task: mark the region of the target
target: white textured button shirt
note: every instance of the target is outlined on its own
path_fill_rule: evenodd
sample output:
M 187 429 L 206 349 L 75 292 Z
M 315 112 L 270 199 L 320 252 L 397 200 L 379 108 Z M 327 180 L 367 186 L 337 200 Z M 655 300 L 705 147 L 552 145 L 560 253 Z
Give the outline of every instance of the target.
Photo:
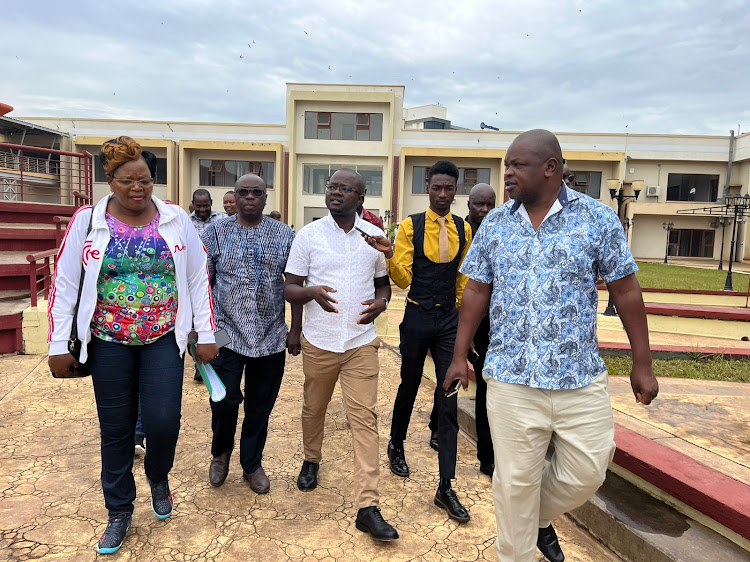
M 368 245 L 357 230 L 353 228 L 346 234 L 330 215 L 311 223 L 302 228 L 294 239 L 286 267 L 286 273 L 306 277 L 308 286 L 326 285 L 338 291 L 329 294 L 339 303 L 332 305 L 338 309 L 338 314 L 325 312 L 317 302 L 312 301 L 304 305 L 303 335 L 313 346 L 329 351 L 341 353 L 368 343 L 377 338 L 374 323 L 357 325 L 361 312 L 368 307 L 361 302 L 375 298 L 374 278 L 387 276 L 385 259 L 382 253 Z M 384 235 L 383 231 L 356 216 L 354 225 L 371 235 Z

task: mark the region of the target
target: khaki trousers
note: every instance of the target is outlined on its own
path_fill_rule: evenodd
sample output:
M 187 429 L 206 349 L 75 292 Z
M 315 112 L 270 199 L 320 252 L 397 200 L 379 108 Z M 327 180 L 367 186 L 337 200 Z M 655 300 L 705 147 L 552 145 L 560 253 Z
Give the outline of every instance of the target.
M 498 535 L 495 545 L 500 562 L 527 562 L 535 560 L 538 529 L 548 526 L 553 519 L 583 504 L 603 483 L 608 465 L 615 451 L 613 417 L 607 389 L 608 376 L 606 371 L 586 387 L 572 390 L 546 390 L 505 383 L 487 377 L 487 409 L 495 457 L 495 470 L 493 478 L 493 494 Z M 549 445 L 554 445 L 554 452 L 545 460 Z
M 323 441 L 325 416 L 337 380 L 339 380 L 352 436 L 354 455 L 354 466 L 353 479 L 355 490 L 354 506 L 358 509 L 378 505 L 379 443 L 376 408 L 379 370 L 378 351 L 381 341 L 377 338 L 367 344 L 341 353 L 326 351 L 312 345 L 303 336 L 301 341 L 303 362 L 303 371 L 305 376 L 302 415 L 303 443 L 305 460 L 319 463 L 322 459 L 321 449 Z

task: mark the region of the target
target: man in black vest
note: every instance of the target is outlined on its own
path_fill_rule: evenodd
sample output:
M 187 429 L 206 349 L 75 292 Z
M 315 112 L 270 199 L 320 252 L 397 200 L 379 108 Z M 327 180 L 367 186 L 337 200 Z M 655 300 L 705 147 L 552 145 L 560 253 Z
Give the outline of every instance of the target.
M 400 223 L 394 251 L 385 237 L 368 238 L 368 242 L 385 254 L 391 279 L 403 290 L 410 286 L 403 320 L 400 326 L 401 381 L 395 401 L 388 453 L 391 471 L 398 476 L 408 477 L 409 471 L 404 452 L 404 442 L 423 372 L 426 355 L 429 350 L 435 365 L 437 383 L 434 400 L 438 410 L 438 428 L 440 484 L 434 500 L 435 505 L 446 510 L 449 516 L 462 523 L 470 519 L 469 512 L 461 505 L 450 482 L 455 477 L 458 426 L 457 417 L 457 396 L 446 397 L 442 387 L 446 371 L 451 362 L 458 321 L 457 310 L 467 279 L 457 271 L 471 243 L 471 228 L 463 219 L 449 212 L 456 193 L 459 172 L 452 162 L 439 161 L 428 170 L 427 184 L 430 206 L 426 212 L 411 216 Z

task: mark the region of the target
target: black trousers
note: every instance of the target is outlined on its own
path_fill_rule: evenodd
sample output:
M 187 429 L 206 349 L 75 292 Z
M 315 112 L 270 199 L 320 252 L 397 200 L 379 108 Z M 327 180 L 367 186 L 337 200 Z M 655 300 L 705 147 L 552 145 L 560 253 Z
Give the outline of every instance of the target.
M 426 309 L 407 301 L 404 317 L 400 327 L 401 379 L 394 405 L 391 433 L 392 440 L 397 444 L 403 442 L 406 438 L 409 423 L 421 381 L 426 356 L 429 351 L 435 364 L 437 384 L 434 395 L 434 402 L 437 406 L 437 423 L 439 447 L 439 470 L 441 478 L 454 479 L 455 475 L 458 427 L 457 416 L 457 395 L 447 398 L 442 387 L 446 373 L 452 359 L 458 323 L 458 312 L 456 308 L 438 307 Z
M 244 471 L 248 473 L 255 472 L 261 465 L 262 456 L 268 433 L 268 422 L 280 389 L 285 365 L 285 351 L 270 355 L 255 358 L 242 355 L 226 348 L 222 348 L 219 355 L 211 364 L 226 387 L 226 397 L 220 402 L 209 401 L 212 411 L 212 428 L 213 434 L 211 454 L 216 457 L 233 449 L 238 416 L 239 406 L 244 401 L 244 420 L 242 425 L 240 441 L 240 462 Z M 243 370 L 245 375 L 245 387 L 243 396 L 241 385 Z
M 485 360 L 489 344 L 489 331 L 490 327 L 489 316 L 485 315 L 478 328 L 473 340 L 478 357 L 473 365 L 476 379 L 475 416 L 477 439 L 477 458 L 480 464 L 494 464 L 494 453 L 488 419 L 486 405 L 487 385 L 482 375 Z M 438 407 L 435 400 L 430 418 L 429 427 L 432 432 L 436 431 L 438 426 Z
M 142 429 L 148 444 L 144 461 L 145 474 L 153 484 L 166 481 L 173 465 L 180 426 L 184 361 L 177 346 L 174 333 L 168 333 L 152 343 L 145 345 L 125 345 L 92 337 L 88 347 L 101 436 L 101 481 L 106 507 L 110 514 L 132 513 L 136 490 L 132 469 L 133 465 L 135 428 L 140 409 L 142 416 Z

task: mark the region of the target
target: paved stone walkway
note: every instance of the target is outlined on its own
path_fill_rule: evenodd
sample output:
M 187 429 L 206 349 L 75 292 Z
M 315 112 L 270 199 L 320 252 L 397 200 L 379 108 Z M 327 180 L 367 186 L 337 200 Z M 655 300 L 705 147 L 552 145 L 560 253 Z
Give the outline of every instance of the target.
M 431 503 L 438 480 L 437 457 L 428 445 L 429 433 L 427 427 L 432 391 L 429 381 L 422 385 L 405 450 L 413 475 L 407 480 L 395 476 L 387 469 L 385 452 L 392 404 L 398 382 L 399 355 L 387 343 L 381 350 L 381 377 L 379 400 L 381 451 L 381 505 L 384 517 L 397 527 L 402 539 L 391 544 L 379 544 L 354 528 L 355 511 L 351 504 L 352 452 L 345 413 L 338 390 L 330 406 L 318 489 L 309 493 L 298 492 L 294 483 L 302 460 L 300 416 L 303 377 L 300 358 L 290 358 L 277 405 L 272 416 L 264 466 L 271 480 L 271 494 L 256 496 L 243 480 L 236 453 L 225 486 L 214 490 L 206 480 L 210 455 L 210 411 L 205 386 L 192 382 L 192 363 L 187 360 L 181 434 L 170 482 L 177 506 L 171 519 L 159 522 L 151 512 L 142 458 L 136 458 L 135 471 L 138 490 L 133 525 L 120 552 L 104 559 L 119 560 L 249 561 L 302 560 L 398 561 L 403 560 L 495 560 L 494 545 L 495 528 L 490 479 L 479 473 L 472 443 L 460 436 L 456 490 L 473 517 L 470 523 L 459 526 Z M 0 356 L 0 374 L 4 383 L 0 392 L 0 559 L 86 561 L 98 558 L 93 548 L 107 521 L 99 481 L 100 468 L 98 427 L 90 379 L 56 381 L 48 373 L 45 356 Z M 603 562 L 620 560 L 564 517 L 555 522 L 568 562 Z

